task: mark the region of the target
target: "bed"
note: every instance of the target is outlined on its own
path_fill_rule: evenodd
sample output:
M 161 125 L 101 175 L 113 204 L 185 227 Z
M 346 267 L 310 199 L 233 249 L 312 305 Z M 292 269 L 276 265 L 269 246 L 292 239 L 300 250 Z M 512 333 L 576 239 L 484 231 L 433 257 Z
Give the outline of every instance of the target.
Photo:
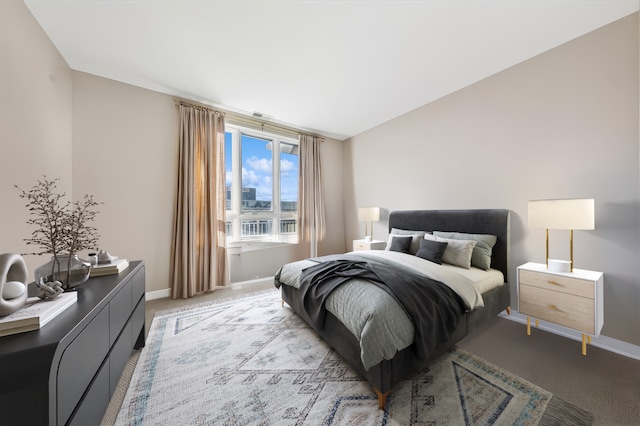
M 484 209 L 480 210 L 407 210 L 391 212 L 389 216 L 389 240 L 385 251 L 360 251 L 293 262 L 282 266 L 275 275 L 275 284 L 281 291 L 282 299 L 361 375 L 369 382 L 377 396 L 380 408 L 384 409 L 387 397 L 394 386 L 424 368 L 484 322 L 505 310 L 510 311 L 510 290 L 507 282 L 509 242 L 509 211 L 504 209 Z M 404 306 L 408 296 L 401 293 L 421 291 L 433 292 L 434 301 L 421 304 L 432 296 L 414 296 L 418 306 Z M 331 283 L 327 290 L 317 290 L 321 284 Z M 473 250 L 474 263 L 466 256 Z M 379 283 L 386 280 L 394 283 Z

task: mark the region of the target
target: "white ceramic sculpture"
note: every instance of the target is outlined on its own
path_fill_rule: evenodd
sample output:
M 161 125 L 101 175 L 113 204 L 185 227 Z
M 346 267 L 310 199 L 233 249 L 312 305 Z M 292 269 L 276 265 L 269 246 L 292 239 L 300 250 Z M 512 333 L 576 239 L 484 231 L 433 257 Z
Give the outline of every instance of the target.
M 119 258 L 114 256 L 113 256 L 108 253 L 107 251 L 101 250 L 100 250 L 97 256 L 98 258 L 98 264 L 102 265 L 103 264 L 108 264 L 113 262 Z
M 41 278 L 39 283 L 37 283 L 38 290 L 36 295 L 41 299 L 53 299 L 64 292 L 63 286 L 61 281 L 49 282 L 44 282 L 43 278 Z
M 26 287 L 25 287 L 24 283 L 17 281 L 7 281 L 4 286 L 2 293 L 2 297 L 6 300 L 14 299 L 22 295 L 22 293 L 26 291 Z
M 28 293 L 26 286 L 28 274 L 26 265 L 21 255 L 12 253 L 0 254 L 0 316 L 5 316 L 14 312 L 23 307 L 27 299 Z M 7 291 L 8 296 L 19 294 L 15 297 L 11 298 L 5 298 L 5 287 L 8 282 L 18 283 L 22 285 L 23 289 L 20 293 L 17 284 L 9 284 Z

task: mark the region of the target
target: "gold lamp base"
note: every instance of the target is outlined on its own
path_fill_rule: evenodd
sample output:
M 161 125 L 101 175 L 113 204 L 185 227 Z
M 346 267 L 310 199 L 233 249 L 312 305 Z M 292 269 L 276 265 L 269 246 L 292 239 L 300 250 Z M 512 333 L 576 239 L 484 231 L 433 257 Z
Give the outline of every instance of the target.
M 547 227 L 546 232 L 546 265 L 547 269 L 557 272 L 573 272 L 573 231 L 574 230 L 570 229 L 570 260 L 566 261 L 554 259 L 549 259 L 549 230 Z

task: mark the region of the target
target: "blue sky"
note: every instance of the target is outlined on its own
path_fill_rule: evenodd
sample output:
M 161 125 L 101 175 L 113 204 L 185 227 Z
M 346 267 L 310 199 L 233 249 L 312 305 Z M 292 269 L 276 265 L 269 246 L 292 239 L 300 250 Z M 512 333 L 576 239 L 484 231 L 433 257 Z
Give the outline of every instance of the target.
M 272 201 L 273 192 L 272 172 L 273 162 L 272 151 L 267 148 L 266 140 L 247 136 L 243 136 L 242 155 L 242 176 L 243 186 L 256 188 L 256 199 Z M 298 163 L 298 155 L 281 153 L 281 200 L 286 201 L 297 201 Z M 231 134 L 226 132 L 226 148 L 225 152 L 226 172 L 226 185 L 231 186 L 231 152 L 230 148 Z

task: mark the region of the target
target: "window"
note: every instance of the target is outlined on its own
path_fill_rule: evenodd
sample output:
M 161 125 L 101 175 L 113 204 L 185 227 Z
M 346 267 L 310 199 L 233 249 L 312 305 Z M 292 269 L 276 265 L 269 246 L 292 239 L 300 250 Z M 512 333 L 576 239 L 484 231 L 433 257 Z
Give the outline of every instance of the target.
M 232 125 L 226 123 L 225 145 L 227 232 L 227 241 L 263 241 L 297 243 L 298 174 L 299 160 L 298 140 Z

